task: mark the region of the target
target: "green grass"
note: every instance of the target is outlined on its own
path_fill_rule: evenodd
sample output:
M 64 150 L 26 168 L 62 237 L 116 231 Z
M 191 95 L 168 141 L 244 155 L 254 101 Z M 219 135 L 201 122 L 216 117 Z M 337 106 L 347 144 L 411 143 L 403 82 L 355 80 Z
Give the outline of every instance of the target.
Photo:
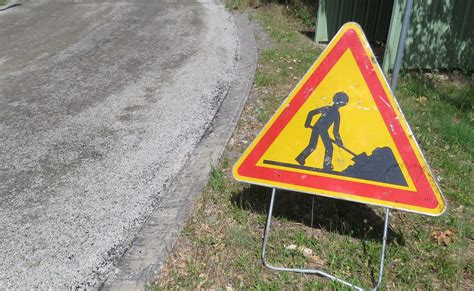
M 211 174 L 209 178 L 209 182 L 208 182 L 212 190 L 217 191 L 223 191 L 224 189 L 224 182 L 225 184 L 224 178 L 225 180 L 224 173 L 220 170 L 217 169 L 213 166 L 211 166 Z
M 231 167 L 320 53 L 313 43 L 297 32 L 303 21 L 279 5 L 263 5 L 251 16 L 263 26 L 272 40 L 272 47 L 260 52 L 254 87 L 253 97 L 247 102 L 242 118 L 219 164 L 212 169 L 208 184 L 184 230 L 159 279 L 153 288 L 168 289 L 185 288 L 189 289 L 202 288 L 224 289 L 230 286 L 235 289 L 278 290 L 285 289 L 328 289 L 347 290 L 342 286 L 321 277 L 290 273 L 273 272 L 263 266 L 260 259 L 262 237 L 271 189 L 238 183 L 232 178 Z M 473 252 L 471 242 L 474 237 L 472 213 L 474 181 L 472 177 L 474 140 L 473 123 L 473 82 L 471 77 L 459 75 L 452 80 L 417 72 L 402 74 L 396 95 L 402 109 L 435 174 L 448 201 L 448 210 L 445 216 L 435 218 L 393 211 L 391 215 L 386 269 L 382 289 L 441 289 L 458 290 L 471 288 L 473 276 Z M 293 267 L 321 268 L 359 285 L 371 287 L 377 276 L 383 224 L 383 210 L 376 207 L 279 190 L 274 210 L 274 218 L 268 246 L 268 260 L 275 265 Z M 440 244 L 432 237 L 432 232 L 437 231 L 452 231 L 452 241 L 446 245 Z M 300 251 L 285 248 L 291 244 L 311 249 L 317 259 L 305 257 Z M 313 198 L 315 207 L 313 220 L 311 217 Z
M 306 26 L 313 29 L 316 24 L 317 6 L 317 1 L 311 0 L 290 0 L 288 6 L 289 14 L 294 17 L 298 19 Z
M 285 4 L 285 8 L 283 11 L 289 16 L 298 20 L 299 28 L 306 30 L 314 30 L 316 23 L 316 18 L 318 6 L 318 1 L 310 0 L 226 0 L 225 3 L 226 8 L 230 10 L 240 10 L 248 8 L 257 8 L 262 5 L 268 5 L 273 3 L 278 4 Z
M 472 80 L 468 85 L 455 87 L 451 84 L 445 85 L 436 80 L 429 80 L 420 73 L 414 73 L 403 76 L 397 91 L 399 101 L 421 147 L 427 153 L 427 158 L 432 166 L 442 178 L 440 184 L 446 195 L 452 201 L 470 207 L 474 204 L 471 189 L 474 187 L 473 179 L 474 135 L 474 117 L 473 113 L 474 87 Z
M 8 2 L 8 0 L 0 0 L 0 6 L 6 5 Z
M 248 4 L 247 0 L 227 0 L 225 4 L 227 9 L 242 9 L 249 5 Z

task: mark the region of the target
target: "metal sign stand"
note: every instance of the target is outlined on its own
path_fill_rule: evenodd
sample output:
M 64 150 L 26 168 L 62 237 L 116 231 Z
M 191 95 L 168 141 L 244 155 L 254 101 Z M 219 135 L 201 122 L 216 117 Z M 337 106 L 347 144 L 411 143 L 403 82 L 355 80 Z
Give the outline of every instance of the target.
M 266 248 L 269 235 L 276 192 L 276 188 L 273 188 L 264 234 L 262 249 L 262 260 L 264 265 L 270 269 L 276 271 L 297 272 L 299 273 L 314 274 L 320 275 L 348 286 L 357 290 L 365 290 L 364 288 L 360 287 L 321 270 L 315 269 L 291 268 L 273 266 L 267 262 L 266 255 Z M 413 6 L 413 0 L 408 0 L 405 8 L 404 15 L 396 57 L 390 85 L 393 92 L 395 91 L 398 81 L 399 74 L 407 32 L 408 32 L 409 22 Z M 385 208 L 385 216 L 382 243 L 382 247 L 379 271 L 377 283 L 375 285 L 371 290 L 377 290 L 381 283 L 383 278 L 385 256 L 390 210 L 389 208 Z M 314 199 L 313 201 L 313 205 L 312 215 L 314 210 Z M 311 220 L 311 226 L 313 221 Z
M 269 235 L 275 198 L 277 189 L 273 188 L 265 229 L 264 234 L 262 249 L 262 260 L 264 265 L 270 269 L 276 271 L 296 272 L 300 273 L 315 274 L 320 275 L 341 283 L 357 290 L 365 290 L 364 288 L 351 284 L 351 283 L 337 277 L 321 270 L 315 269 L 291 268 L 273 266 L 267 262 L 266 255 L 266 248 Z M 380 267 L 378 276 L 378 280 L 375 286 L 371 290 L 376 290 L 380 285 L 382 281 L 384 268 L 384 262 L 386 246 L 388 228 L 389 214 L 389 209 L 385 207 L 385 217 L 383 234 L 382 243 L 382 249 L 380 263 Z

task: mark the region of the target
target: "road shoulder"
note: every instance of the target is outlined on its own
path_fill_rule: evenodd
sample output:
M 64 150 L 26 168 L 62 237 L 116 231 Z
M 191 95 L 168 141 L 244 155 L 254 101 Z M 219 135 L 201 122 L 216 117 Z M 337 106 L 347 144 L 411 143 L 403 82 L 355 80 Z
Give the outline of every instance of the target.
M 233 14 L 239 36 L 240 52 L 236 73 L 236 77 L 231 84 L 226 96 L 206 133 L 176 178 L 173 184 L 167 190 L 169 194 L 155 209 L 127 251 L 118 263 L 114 272 L 102 285 L 106 289 L 122 290 L 143 289 L 157 277 L 169 253 L 175 244 L 198 195 L 205 186 L 213 163 L 217 163 L 236 126 L 250 92 L 254 77 L 256 66 L 257 52 L 255 39 L 246 13 L 237 12 Z

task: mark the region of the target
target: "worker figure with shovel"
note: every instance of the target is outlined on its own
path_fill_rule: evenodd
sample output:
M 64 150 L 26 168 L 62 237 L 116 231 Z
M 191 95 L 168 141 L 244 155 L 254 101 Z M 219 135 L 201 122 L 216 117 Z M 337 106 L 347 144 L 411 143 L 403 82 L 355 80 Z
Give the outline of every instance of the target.
M 305 124 L 305 128 L 311 128 L 312 131 L 308 146 L 294 159 L 302 166 L 303 166 L 307 157 L 316 149 L 316 147 L 320 136 L 325 148 L 325 153 L 323 167 L 323 171 L 332 171 L 333 167 L 332 163 L 333 149 L 332 142 L 343 148 L 343 143 L 339 133 L 340 121 L 340 116 L 339 109 L 347 104 L 349 100 L 349 98 L 347 94 L 343 92 L 338 92 L 333 97 L 333 106 L 326 106 L 310 111 L 307 116 Z M 328 131 L 332 124 L 334 124 L 333 131 L 335 141 L 330 138 Z M 322 115 L 313 126 L 311 124 L 313 117 L 318 114 Z

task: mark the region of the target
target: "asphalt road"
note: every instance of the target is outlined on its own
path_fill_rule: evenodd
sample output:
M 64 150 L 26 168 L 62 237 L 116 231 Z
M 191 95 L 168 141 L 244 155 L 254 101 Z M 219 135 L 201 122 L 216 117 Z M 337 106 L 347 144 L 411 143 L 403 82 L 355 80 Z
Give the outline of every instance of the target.
M 95 286 L 104 278 L 135 236 L 155 205 L 164 198 L 165 191 L 209 126 L 234 76 L 239 50 L 233 19 L 224 9 L 213 1 L 181 0 L 175 1 L 131 0 L 127 1 L 59 0 L 34 0 L 0 13 L 0 288 L 70 287 Z

